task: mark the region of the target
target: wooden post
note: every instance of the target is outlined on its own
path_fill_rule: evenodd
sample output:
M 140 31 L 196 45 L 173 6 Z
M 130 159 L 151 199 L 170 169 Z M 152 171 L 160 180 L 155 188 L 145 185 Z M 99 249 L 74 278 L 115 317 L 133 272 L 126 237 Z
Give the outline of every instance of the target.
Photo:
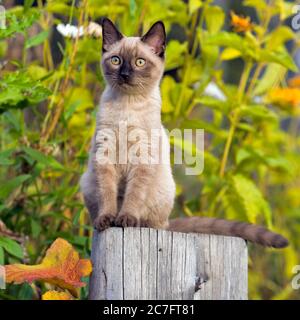
M 89 298 L 93 300 L 105 299 L 110 300 L 161 300 L 165 299 L 176 300 L 188 299 L 190 300 L 247 299 L 247 247 L 245 241 L 239 238 L 211 235 L 187 234 L 144 228 L 112 228 L 100 233 L 94 232 L 92 251 L 93 272 L 90 281 L 90 291 Z

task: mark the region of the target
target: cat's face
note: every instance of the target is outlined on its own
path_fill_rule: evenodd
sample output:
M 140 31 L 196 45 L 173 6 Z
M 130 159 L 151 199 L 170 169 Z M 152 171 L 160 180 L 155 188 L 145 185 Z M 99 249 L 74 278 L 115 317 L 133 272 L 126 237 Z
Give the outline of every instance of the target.
M 102 66 L 104 77 L 111 87 L 122 92 L 132 94 L 144 94 L 159 83 L 163 73 L 164 67 L 164 56 L 166 36 L 164 26 L 162 22 L 156 22 L 143 37 L 126 37 L 121 34 L 109 19 L 104 19 L 102 24 L 103 36 L 103 45 Z

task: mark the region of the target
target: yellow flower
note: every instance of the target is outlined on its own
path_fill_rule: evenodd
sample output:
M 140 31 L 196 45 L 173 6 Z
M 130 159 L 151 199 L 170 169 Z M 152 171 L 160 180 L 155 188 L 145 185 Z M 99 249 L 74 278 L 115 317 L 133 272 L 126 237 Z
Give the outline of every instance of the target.
M 236 14 L 232 11 L 230 12 L 231 16 L 231 24 L 233 27 L 235 32 L 244 32 L 252 30 L 253 26 L 253 25 L 250 20 L 250 17 L 243 17 Z
M 288 87 L 286 88 L 276 88 L 270 91 L 269 96 L 269 101 L 273 103 L 282 107 L 290 107 L 294 108 L 300 105 L 300 89 L 298 88 L 292 88 Z
M 60 292 L 53 290 L 49 291 L 48 291 L 42 295 L 42 300 L 74 300 L 74 297 L 67 292 Z
M 300 88 L 300 75 L 296 76 L 290 79 L 288 82 L 289 87 L 295 87 L 293 88 L 297 87 Z

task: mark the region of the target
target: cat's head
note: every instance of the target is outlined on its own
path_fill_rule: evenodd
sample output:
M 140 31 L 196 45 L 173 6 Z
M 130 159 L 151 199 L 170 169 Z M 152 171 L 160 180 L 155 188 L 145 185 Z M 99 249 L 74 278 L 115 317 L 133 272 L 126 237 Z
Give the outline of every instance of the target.
M 164 25 L 161 21 L 155 23 L 143 37 L 127 37 L 121 34 L 114 24 L 110 20 L 105 18 L 102 22 L 103 45 L 102 64 L 103 73 L 106 80 L 112 88 L 126 93 L 135 94 L 141 94 L 145 93 L 158 84 L 162 76 L 164 68 L 164 57 L 166 41 L 166 35 Z

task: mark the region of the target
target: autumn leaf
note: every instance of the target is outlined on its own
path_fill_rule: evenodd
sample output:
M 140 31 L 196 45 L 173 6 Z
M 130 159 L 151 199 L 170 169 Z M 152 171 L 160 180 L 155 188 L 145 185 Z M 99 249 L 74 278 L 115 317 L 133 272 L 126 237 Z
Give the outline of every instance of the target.
M 42 295 L 42 300 L 74 300 L 74 297 L 70 294 L 67 292 L 61 292 L 53 290 L 49 291 L 48 291 Z
M 19 284 L 25 282 L 30 282 L 37 280 L 41 280 L 52 284 L 64 289 L 68 289 L 74 296 L 78 296 L 78 288 L 85 286 L 85 283 L 81 281 L 81 278 L 87 276 L 91 273 L 92 269 L 91 261 L 87 259 L 80 259 L 78 254 L 71 245 L 65 239 L 58 238 L 55 241 L 47 251 L 42 263 L 37 265 L 31 266 L 21 264 L 5 265 L 6 275 L 6 282 Z

